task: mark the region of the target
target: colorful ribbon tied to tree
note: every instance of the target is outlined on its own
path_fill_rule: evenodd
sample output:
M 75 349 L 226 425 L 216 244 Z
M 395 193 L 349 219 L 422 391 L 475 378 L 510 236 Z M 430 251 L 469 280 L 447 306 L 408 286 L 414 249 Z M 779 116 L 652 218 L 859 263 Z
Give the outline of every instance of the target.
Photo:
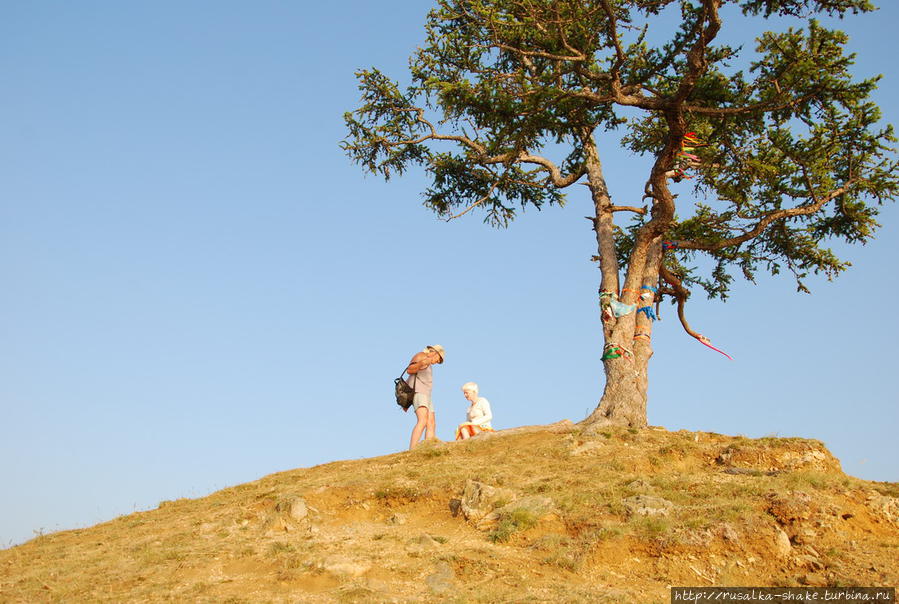
M 643 312 L 647 317 L 647 318 L 653 321 L 658 320 L 654 310 L 651 306 L 645 306 L 637 309 L 637 313 Z
M 712 345 L 709 339 L 701 334 L 700 333 L 698 338 L 696 338 L 699 342 L 708 347 L 714 350 L 727 357 L 728 359 L 733 360 L 733 358 L 728 354 Z
M 656 287 L 649 286 L 641 286 L 642 293 L 640 294 L 640 298 L 644 300 L 652 300 L 656 297 L 658 290 Z
M 630 305 L 622 303 L 617 300 L 612 299 L 610 302 L 610 306 L 612 311 L 615 318 L 619 318 L 628 314 L 632 312 L 636 309 L 636 304 Z
M 602 361 L 620 358 L 624 356 L 626 357 L 632 355 L 631 351 L 624 347 L 614 343 L 610 343 L 605 346 Z
M 615 296 L 614 292 L 606 291 L 600 291 L 599 295 L 600 299 L 601 317 L 601 321 L 611 321 L 614 317 L 611 307 L 612 296 Z
M 697 148 L 709 146 L 708 144 L 699 139 L 694 132 L 688 132 L 683 138 L 681 142 L 681 148 L 676 157 L 674 171 L 672 178 L 675 182 L 679 182 L 684 179 L 693 178 L 687 174 L 685 170 L 696 167 L 701 164 L 701 160 L 694 152 Z

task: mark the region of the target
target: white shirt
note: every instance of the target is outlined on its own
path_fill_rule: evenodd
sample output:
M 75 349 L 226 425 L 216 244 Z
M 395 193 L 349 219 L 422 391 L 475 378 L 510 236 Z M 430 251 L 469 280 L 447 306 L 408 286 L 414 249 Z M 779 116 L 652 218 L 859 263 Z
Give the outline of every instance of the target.
M 489 402 L 486 398 L 479 397 L 475 403 L 471 403 L 468 409 L 467 414 L 468 422 L 479 425 L 483 427 L 492 429 L 491 421 L 492 419 L 492 414 Z

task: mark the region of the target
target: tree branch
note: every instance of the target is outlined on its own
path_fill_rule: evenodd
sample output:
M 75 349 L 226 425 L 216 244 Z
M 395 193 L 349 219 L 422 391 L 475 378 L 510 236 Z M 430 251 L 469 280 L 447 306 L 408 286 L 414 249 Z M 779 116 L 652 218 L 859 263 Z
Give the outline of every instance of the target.
M 539 57 L 554 60 L 578 62 L 586 61 L 586 56 L 581 53 L 570 56 L 560 55 L 543 51 L 528 51 L 506 44 L 499 42 L 493 42 L 491 46 L 517 54 L 523 57 Z
M 720 0 L 703 0 L 703 13 L 702 18 L 698 19 L 692 34 L 699 38 L 687 54 L 688 71 L 682 79 L 672 100 L 672 104 L 680 106 L 693 90 L 699 77 L 707 69 L 707 59 L 705 55 L 708 45 L 716 36 L 721 27 L 721 21 L 717 11 Z M 703 30 L 702 25 L 708 20 L 708 24 Z
M 447 140 L 461 143 L 469 147 L 475 151 L 480 155 L 486 155 L 486 148 L 465 136 L 451 135 L 443 135 L 439 134 L 433 124 L 424 118 L 424 109 L 420 108 L 394 108 L 394 110 L 401 112 L 417 112 L 417 122 L 424 124 L 429 128 L 431 132 L 416 139 L 411 139 L 395 141 L 391 141 L 383 140 L 384 144 L 389 147 L 419 144 L 427 140 Z
M 491 186 L 489 191 L 482 197 L 469 206 L 463 211 L 455 215 L 449 217 L 445 219 L 446 223 L 462 216 L 470 211 L 488 199 L 489 199 L 499 184 L 500 180 L 498 178 Z
M 487 156 L 485 147 L 465 136 L 439 134 L 433 124 L 423 117 L 424 110 L 420 108 L 396 108 L 397 111 L 406 112 L 412 111 L 417 113 L 417 121 L 426 125 L 430 129 L 430 134 L 426 134 L 416 139 L 411 139 L 396 141 L 383 141 L 386 146 L 390 147 L 419 144 L 428 140 L 445 140 L 458 142 L 475 151 L 477 155 L 476 161 L 484 165 L 503 164 L 508 162 L 533 164 L 541 167 L 548 173 L 548 177 L 554 186 L 564 188 L 576 183 L 586 172 L 586 167 L 582 165 L 576 170 L 566 176 L 562 174 L 561 170 L 549 159 L 522 151 L 515 155 L 511 153 L 506 153 L 493 156 Z
M 626 56 L 619 40 L 617 28 L 617 21 L 613 10 L 609 3 L 609 0 L 601 0 L 602 7 L 608 18 L 609 30 L 608 35 L 616 54 L 616 60 L 611 69 L 614 79 L 619 82 L 619 69 L 626 61 Z
M 671 286 L 671 290 L 677 302 L 677 311 L 679 320 L 685 332 L 689 335 L 704 343 L 708 341 L 704 336 L 692 329 L 686 319 L 684 310 L 686 300 L 690 296 L 691 292 L 684 287 L 679 279 L 663 265 L 660 265 L 659 270 L 660 277 Z
M 690 113 L 714 117 L 722 117 L 761 112 L 768 113 L 790 108 L 802 103 L 816 95 L 818 91 L 814 91 L 806 94 L 802 96 L 777 105 L 773 105 L 767 102 L 761 102 L 741 107 L 724 107 L 716 108 L 696 106 L 687 104 L 683 105 L 683 110 Z
M 810 194 L 815 201 L 806 205 L 771 212 L 761 218 L 751 230 L 745 232 L 740 235 L 711 244 L 704 244 L 693 241 L 680 241 L 678 247 L 685 249 L 693 249 L 707 251 L 716 251 L 743 243 L 758 236 L 766 230 L 773 222 L 789 218 L 814 214 L 826 204 L 849 191 L 853 182 L 847 182 L 847 184 L 829 193 L 823 197 L 816 199 L 810 190 Z
M 611 205 L 606 209 L 611 212 L 626 211 L 633 212 L 642 215 L 646 215 L 647 211 L 646 207 L 642 208 L 639 208 L 631 206 L 623 206 Z
M 549 174 L 550 180 L 556 187 L 563 188 L 567 187 L 577 182 L 586 172 L 586 167 L 582 165 L 576 170 L 567 176 L 563 176 L 560 169 L 551 161 L 545 158 L 538 156 L 530 155 L 522 151 L 516 159 L 518 162 L 538 165 L 544 168 Z

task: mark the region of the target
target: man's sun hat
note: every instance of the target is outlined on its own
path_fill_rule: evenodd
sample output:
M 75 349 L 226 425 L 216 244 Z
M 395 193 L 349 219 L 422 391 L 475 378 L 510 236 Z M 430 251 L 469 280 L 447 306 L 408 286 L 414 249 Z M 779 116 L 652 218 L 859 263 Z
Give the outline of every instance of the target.
M 427 346 L 427 348 L 436 352 L 437 352 L 440 358 L 440 363 L 443 364 L 445 357 L 445 351 L 443 347 L 439 345 L 430 345 L 432 346 Z

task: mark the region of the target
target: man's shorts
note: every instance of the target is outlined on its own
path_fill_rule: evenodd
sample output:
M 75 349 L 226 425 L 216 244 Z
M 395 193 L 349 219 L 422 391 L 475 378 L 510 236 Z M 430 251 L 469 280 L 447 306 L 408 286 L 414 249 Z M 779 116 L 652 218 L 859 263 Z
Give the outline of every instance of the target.
M 417 411 L 419 407 L 423 407 L 428 409 L 432 412 L 434 412 L 434 409 L 430 393 L 415 393 L 413 399 L 413 410 Z

